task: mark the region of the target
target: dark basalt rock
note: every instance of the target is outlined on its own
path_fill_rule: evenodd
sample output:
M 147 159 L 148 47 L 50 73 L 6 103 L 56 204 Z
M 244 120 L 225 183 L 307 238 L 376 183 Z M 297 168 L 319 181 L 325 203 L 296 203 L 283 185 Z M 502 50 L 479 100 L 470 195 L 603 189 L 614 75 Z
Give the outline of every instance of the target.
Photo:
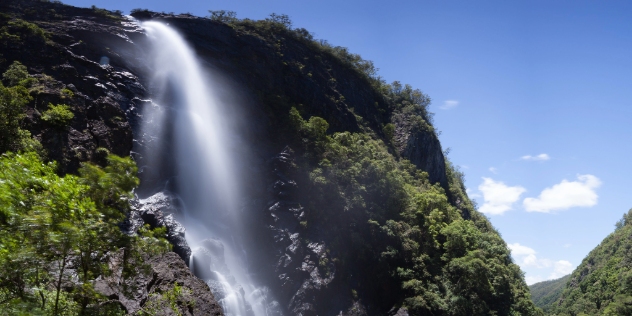
M 121 225 L 122 229 L 128 234 L 135 234 L 142 225 L 147 224 L 153 228 L 160 227 L 165 227 L 167 230 L 167 239 L 173 246 L 173 251 L 181 257 L 188 266 L 191 254 L 191 250 L 185 238 L 185 228 L 174 218 L 181 215 L 180 210 L 176 207 L 177 201 L 170 193 L 164 192 L 159 192 L 145 199 L 136 199 L 131 202 L 132 209 L 127 219 Z
M 336 265 L 330 260 L 325 241 L 306 241 L 301 224 L 307 215 L 306 210 L 299 204 L 298 185 L 293 178 L 294 161 L 292 150 L 287 146 L 283 151 L 271 159 L 268 163 L 271 172 L 270 183 L 268 193 L 271 198 L 266 209 L 268 233 L 272 247 L 273 256 L 270 260 L 274 263 L 273 271 L 268 272 L 277 276 L 274 282 L 275 288 L 281 299 L 281 303 L 290 315 L 315 315 L 336 313 L 340 312 L 344 315 L 357 315 L 352 313 L 343 314 L 343 310 L 365 310 L 361 303 L 352 299 L 350 289 L 342 289 L 333 282 L 339 278 L 336 269 Z M 331 302 L 331 296 L 343 303 Z M 352 307 L 344 307 L 344 302 L 348 303 Z
M 419 169 L 427 172 L 431 183 L 439 183 L 447 192 L 448 182 L 446 171 L 445 158 L 443 154 L 440 142 L 435 133 L 431 131 L 432 127 L 426 122 L 422 122 L 415 120 L 411 120 L 406 114 L 399 113 L 393 116 L 393 121 L 396 127 L 394 139 L 398 150 L 401 156 L 411 161 Z
M 96 150 L 100 147 L 120 156 L 128 156 L 132 148 L 132 127 L 129 122 L 136 123 L 139 113 L 133 98 L 144 98 L 147 94 L 138 77 L 132 74 L 139 69 L 129 70 L 141 64 L 134 61 L 139 51 L 132 41 L 142 35 L 141 31 L 135 24 L 101 16 L 92 10 L 72 7 L 53 2 L 7 0 L 0 3 L 0 12 L 29 20 L 47 32 L 47 38 L 30 35 L 20 37 L 20 41 L 0 43 L 0 69 L 4 70 L 16 59 L 27 67 L 30 74 L 39 79 L 39 87 L 30 90 L 33 100 L 27 107 L 27 116 L 24 126 L 46 149 L 49 159 L 57 161 L 60 173 L 75 173 L 82 162 L 105 163 Z M 67 104 L 75 116 L 68 126 L 63 128 L 46 123 L 40 117 L 50 104 Z M 107 57 L 109 63 L 101 64 L 101 57 Z M 66 90 L 71 91 L 73 95 L 61 92 Z
M 171 252 L 145 260 L 150 269 L 147 273 L 140 269 L 132 278 L 123 279 L 122 274 L 122 251 L 112 255 L 109 262 L 110 269 L 113 273 L 109 276 L 98 278 L 94 284 L 95 290 L 112 300 L 119 303 L 127 313 L 132 314 L 149 307 L 154 310 L 159 311 L 161 315 L 175 315 L 171 301 L 165 297 L 164 293 L 171 291 L 175 285 L 181 286 L 182 291 L 175 303 L 179 315 L 195 316 L 210 315 L 218 316 L 223 315 L 221 307 L 214 297 L 207 284 L 193 275 L 185 264 L 175 253 Z

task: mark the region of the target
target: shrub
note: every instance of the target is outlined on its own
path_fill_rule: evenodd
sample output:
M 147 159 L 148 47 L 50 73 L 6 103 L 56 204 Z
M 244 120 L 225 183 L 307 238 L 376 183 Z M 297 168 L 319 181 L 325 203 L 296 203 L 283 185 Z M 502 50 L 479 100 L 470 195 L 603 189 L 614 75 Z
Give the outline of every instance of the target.
M 50 103 L 48 104 L 49 109 L 42 113 L 42 120 L 60 128 L 64 128 L 68 126 L 74 117 L 74 114 L 69 110 L 69 106 L 64 104 L 56 105 L 56 106 Z
M 14 61 L 9 67 L 6 72 L 3 73 L 3 80 L 10 86 L 14 86 L 19 84 L 20 82 L 29 78 L 29 75 L 27 69 L 23 64 L 18 61 Z
M 237 21 L 236 14 L 237 13 L 233 11 L 219 10 L 216 11 L 211 10 L 207 11 L 212 14 L 208 17 L 208 18 L 214 21 L 216 21 L 226 23 L 233 23 Z

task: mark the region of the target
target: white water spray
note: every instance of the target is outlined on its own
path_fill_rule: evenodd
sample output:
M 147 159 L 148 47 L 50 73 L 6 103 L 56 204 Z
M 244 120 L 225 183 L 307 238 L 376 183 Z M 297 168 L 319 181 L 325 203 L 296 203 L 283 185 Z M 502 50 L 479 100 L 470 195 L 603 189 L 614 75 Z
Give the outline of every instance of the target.
M 191 258 L 191 268 L 196 275 L 207 280 L 224 309 L 225 314 L 231 316 L 268 315 L 268 307 L 277 303 L 268 301 L 265 288 L 255 286 L 251 280 L 246 268 L 247 255 L 240 240 L 241 234 L 239 200 L 241 196 L 237 173 L 238 166 L 230 154 L 235 152 L 236 143 L 225 118 L 223 104 L 219 100 L 209 77 L 203 71 L 194 53 L 179 34 L 167 25 L 157 22 L 143 22 L 143 26 L 151 40 L 154 64 L 152 68 L 154 72 L 153 93 L 158 96 L 158 103 L 171 107 L 171 112 L 158 117 L 172 124 L 171 137 L 178 193 L 182 199 L 185 216 L 183 225 L 187 228 L 186 238 L 191 248 L 204 249 L 204 253 L 195 253 Z M 209 274 L 211 266 L 223 261 L 224 270 Z M 209 244 L 218 246 L 212 252 L 202 246 Z M 150 156 L 149 161 L 157 159 Z

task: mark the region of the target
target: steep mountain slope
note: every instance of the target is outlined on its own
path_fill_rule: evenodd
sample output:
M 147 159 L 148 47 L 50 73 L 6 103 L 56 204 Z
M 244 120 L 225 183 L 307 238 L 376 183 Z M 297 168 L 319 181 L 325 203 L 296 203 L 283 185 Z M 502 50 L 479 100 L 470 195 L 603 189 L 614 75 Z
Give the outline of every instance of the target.
M 275 15 L 263 21 L 177 16 L 137 10 L 134 17 L 165 22 L 180 31 L 212 71 L 223 73 L 224 86 L 240 91 L 241 96 L 228 95 L 242 119 L 234 131 L 252 150 L 251 155 L 243 154 L 250 163 L 248 188 L 244 201 L 250 244 L 252 276 L 269 287 L 280 305 L 279 311 L 288 315 L 427 315 L 538 315 L 518 266 L 512 262 L 506 243 L 466 196 L 461 173 L 444 157 L 428 111 L 429 97 L 409 86 L 395 82 L 389 85 L 378 77 L 372 64 L 340 47 L 317 41 L 304 29 L 293 29 L 287 17 Z M 0 68 L 4 72 L 14 61 L 20 61 L 42 86 L 29 92 L 34 97 L 24 108 L 26 116 L 20 123 L 48 152 L 48 159 L 58 161 L 61 173 L 75 173 L 81 162 L 103 163 L 103 154 L 108 151 L 124 156 L 132 155 L 140 166 L 144 165 L 143 149 L 150 144 L 140 128 L 151 92 L 144 33 L 137 25 L 116 13 L 98 9 L 79 9 L 45 1 L 14 1 L 2 1 Z M 143 170 L 141 195 L 151 195 L 166 187 L 176 195 L 181 188 L 172 167 L 167 163 L 159 170 Z M 49 104 L 65 104 L 74 115 L 61 129 L 43 116 Z M 155 182 L 169 178 L 169 186 Z
M 602 241 L 600 245 L 593 249 L 572 274 L 558 301 L 553 304 L 552 314 L 559 315 L 632 315 L 632 209 L 617 224 L 617 229 Z
M 533 301 L 536 306 L 541 308 L 544 312 L 548 312 L 552 308 L 554 303 L 558 300 L 561 295 L 563 289 L 570 278 L 570 274 L 561 278 L 553 280 L 545 281 L 533 284 L 529 286 L 530 291 L 531 295 Z

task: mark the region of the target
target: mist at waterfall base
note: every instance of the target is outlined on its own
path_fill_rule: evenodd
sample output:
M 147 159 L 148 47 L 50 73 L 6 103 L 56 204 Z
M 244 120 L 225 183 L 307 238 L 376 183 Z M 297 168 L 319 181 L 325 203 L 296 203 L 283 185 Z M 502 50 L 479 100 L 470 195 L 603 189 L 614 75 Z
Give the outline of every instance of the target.
M 166 24 L 151 21 L 141 23 L 148 36 L 150 45 L 149 54 L 152 61 L 150 91 L 152 95 L 151 105 L 143 108 L 143 124 L 140 135 L 150 144 L 143 153 L 143 164 L 139 168 L 155 171 L 150 181 L 162 185 L 178 197 L 183 214 L 179 219 L 186 229 L 186 239 L 193 252 L 189 264 L 192 271 L 207 283 L 222 306 L 226 315 L 239 316 L 280 315 L 278 303 L 272 299 L 266 286 L 255 284 L 246 267 L 254 261 L 249 257 L 245 243 L 243 222 L 240 179 L 244 178 L 246 170 L 238 158 L 246 151 L 234 129 L 238 118 L 234 110 L 234 104 L 226 104 L 214 83 L 213 74 L 203 68 L 194 52 L 177 32 Z M 159 171 L 164 169 L 172 169 L 171 173 Z

